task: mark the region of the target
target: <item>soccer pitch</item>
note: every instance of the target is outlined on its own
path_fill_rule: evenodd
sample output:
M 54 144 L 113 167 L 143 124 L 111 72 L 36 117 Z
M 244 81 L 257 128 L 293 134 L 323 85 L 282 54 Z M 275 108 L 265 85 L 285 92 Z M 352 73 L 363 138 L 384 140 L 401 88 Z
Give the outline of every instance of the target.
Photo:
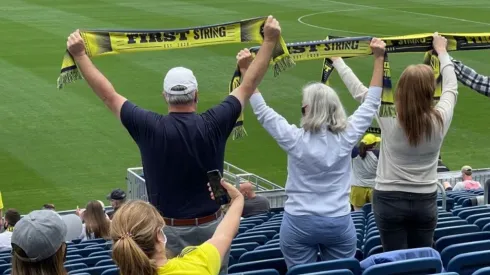
M 68 35 L 77 28 L 94 29 L 166 29 L 213 24 L 272 14 L 279 19 L 286 42 L 293 42 L 323 39 L 327 35 L 352 36 L 374 35 L 379 36 L 398 35 L 428 32 L 489 32 L 490 28 L 488 0 L 349 0 L 345 1 L 311 0 L 254 0 L 239 2 L 224 0 L 87 0 L 78 2 L 54 0 L 9 0 L 0 2 L 0 36 L 3 44 L 0 54 L 0 172 L 3 176 L 0 186 L 6 208 L 14 207 L 24 212 L 39 208 L 45 203 L 54 203 L 58 209 L 73 209 L 78 205 L 83 206 L 91 199 L 104 199 L 113 187 L 125 188 L 125 174 L 128 167 L 140 166 L 139 150 L 118 120 L 109 112 L 83 81 L 68 85 L 61 91 L 56 90 L 56 82 Z M 225 97 L 235 65 L 235 55 L 240 48 L 254 45 L 233 45 L 110 56 L 95 59 L 95 63 L 112 82 L 120 93 L 142 107 L 165 113 L 167 109 L 161 94 L 163 76 L 172 66 L 184 66 L 193 70 L 199 82 L 200 99 L 199 111 L 205 110 Z M 452 124 L 442 150 L 443 161 L 453 170 L 467 164 L 480 168 L 490 166 L 488 141 L 489 129 L 490 100 L 460 85 L 458 103 Z M 241 140 L 228 142 L 226 160 L 244 169 L 258 174 L 279 184 L 284 184 L 286 177 L 286 155 L 257 122 L 248 106 L 244 125 L 249 135 Z M 260 87 L 269 105 L 296 125 L 300 118 L 301 87 L 308 82 L 320 80 L 322 61 L 298 62 L 296 67 L 274 79 L 271 70 Z M 451 53 L 454 57 L 490 76 L 490 51 L 474 51 Z M 422 62 L 423 54 L 392 54 L 390 59 L 395 82 L 405 65 Z M 368 84 L 371 76 L 372 57 L 351 59 L 347 61 L 363 82 Z M 358 106 L 334 72 L 330 82 L 341 97 L 350 114 Z

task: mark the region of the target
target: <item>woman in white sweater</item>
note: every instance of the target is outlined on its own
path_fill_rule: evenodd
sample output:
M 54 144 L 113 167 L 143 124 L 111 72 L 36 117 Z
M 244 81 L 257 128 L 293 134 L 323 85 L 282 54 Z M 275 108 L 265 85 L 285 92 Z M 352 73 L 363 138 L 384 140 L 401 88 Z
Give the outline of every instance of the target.
M 356 248 L 356 233 L 350 214 L 349 194 L 351 169 L 351 151 L 370 124 L 380 104 L 385 43 L 378 39 L 372 39 L 371 46 L 375 56 L 373 77 L 365 102 L 348 118 L 335 91 L 326 85 L 319 83 L 309 84 L 303 88 L 303 94 L 301 127 L 289 124 L 284 118 L 267 105 L 258 90 L 251 98 L 250 103 L 259 121 L 266 130 L 278 143 L 281 148 L 288 153 L 288 175 L 286 185 L 287 200 L 285 204 L 285 212 L 280 231 L 280 244 L 288 269 L 299 264 L 316 262 L 319 247 L 324 260 L 354 257 Z M 248 63 L 249 52 L 242 51 L 238 55 L 238 64 L 244 76 Z
M 440 68 L 442 76 L 442 94 L 437 105 L 433 106 L 433 95 L 435 88 L 435 80 L 432 69 L 426 65 L 412 65 L 406 68 L 402 74 L 398 83 L 395 94 L 396 117 L 376 117 L 381 130 L 382 138 L 375 188 L 373 195 L 373 208 L 384 251 L 431 246 L 437 222 L 437 170 L 439 153 L 445 136 L 449 128 L 457 98 L 457 81 L 452 63 L 446 50 L 447 40 L 435 33 L 433 40 L 433 48 L 437 53 L 440 60 Z M 363 102 L 368 90 L 345 64 L 341 59 L 335 59 L 334 65 L 354 98 Z

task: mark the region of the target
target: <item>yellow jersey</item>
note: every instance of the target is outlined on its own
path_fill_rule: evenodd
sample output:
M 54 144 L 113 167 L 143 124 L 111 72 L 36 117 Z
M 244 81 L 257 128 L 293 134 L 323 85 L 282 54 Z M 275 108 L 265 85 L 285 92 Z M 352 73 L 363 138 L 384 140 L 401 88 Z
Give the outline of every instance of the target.
M 184 248 L 179 256 L 170 260 L 163 266 L 158 268 L 157 273 L 159 275 L 216 275 L 220 272 L 221 261 L 219 253 L 216 247 L 209 243 L 205 243 L 196 247 L 188 247 Z
M 1 191 L 0 193 L 0 210 L 2 210 L 4 208 L 2 198 Z

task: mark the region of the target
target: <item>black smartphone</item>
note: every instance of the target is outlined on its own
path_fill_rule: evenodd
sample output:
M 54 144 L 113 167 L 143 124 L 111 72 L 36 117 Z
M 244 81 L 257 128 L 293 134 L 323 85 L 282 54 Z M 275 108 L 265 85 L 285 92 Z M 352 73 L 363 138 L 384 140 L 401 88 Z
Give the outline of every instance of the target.
M 226 190 L 221 184 L 221 180 L 222 178 L 221 174 L 219 170 L 211 170 L 213 171 L 208 171 L 207 174 L 210 186 L 215 198 L 216 203 L 220 205 L 225 205 L 229 203 L 230 203 L 231 199 Z

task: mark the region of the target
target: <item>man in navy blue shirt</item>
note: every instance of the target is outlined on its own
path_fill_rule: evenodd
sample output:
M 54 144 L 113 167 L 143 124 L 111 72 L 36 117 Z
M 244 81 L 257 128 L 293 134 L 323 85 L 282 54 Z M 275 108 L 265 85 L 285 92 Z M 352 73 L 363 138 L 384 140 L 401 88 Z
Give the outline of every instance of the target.
M 172 68 L 164 78 L 163 94 L 169 110 L 168 115 L 163 115 L 140 108 L 117 93 L 112 85 L 87 57 L 83 41 L 78 31 L 73 32 L 68 39 L 67 46 L 84 78 L 92 89 L 121 121 L 140 149 L 149 200 L 161 213 L 166 223 L 165 233 L 168 237 L 166 249 L 176 256 L 184 247 L 199 245 L 210 239 L 222 217 L 220 206 L 210 199 L 207 187 L 207 171 L 218 169 L 223 172 L 224 155 L 226 142 L 245 104 L 256 89 L 266 73 L 274 48 L 280 36 L 281 30 L 278 21 L 269 15 L 264 27 L 264 41 L 260 50 L 244 76 L 241 85 L 230 94 L 223 102 L 201 114 L 196 113 L 198 98 L 198 87 L 196 78 L 191 70 L 181 67 Z M 228 257 L 224 258 L 221 274 L 226 274 Z M 250 55 L 247 50 L 240 53 Z

